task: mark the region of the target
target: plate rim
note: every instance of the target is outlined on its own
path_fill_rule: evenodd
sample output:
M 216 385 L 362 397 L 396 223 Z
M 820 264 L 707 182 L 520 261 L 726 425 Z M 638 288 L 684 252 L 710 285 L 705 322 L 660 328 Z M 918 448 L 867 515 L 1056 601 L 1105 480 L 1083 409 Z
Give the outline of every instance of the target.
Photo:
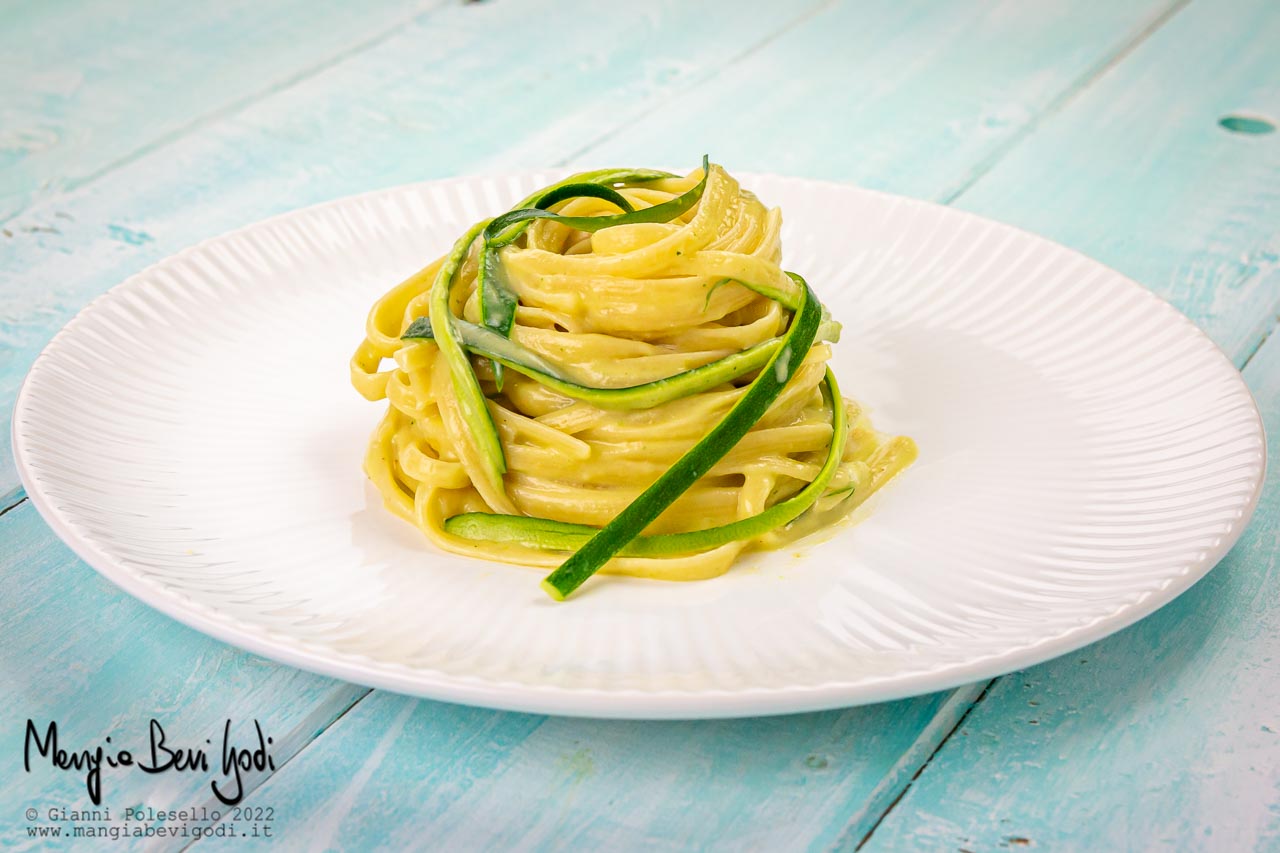
M 90 314 L 155 271 L 214 246 L 280 222 L 433 186 L 563 176 L 576 171 L 563 166 L 507 172 L 471 174 L 400 184 L 344 196 L 282 212 L 199 241 L 145 266 L 89 301 L 50 338 L 26 372 L 14 401 L 10 427 L 12 452 L 23 491 L 44 521 L 71 550 L 105 579 L 150 608 L 207 636 L 282 664 L 374 688 L 430 699 L 507 711 L 605 719 L 712 719 L 788 714 L 852 707 L 922 695 L 992 678 L 1062 656 L 1125 629 L 1176 599 L 1221 562 L 1251 523 L 1266 480 L 1268 457 L 1265 426 L 1255 398 L 1238 368 L 1206 333 L 1166 299 L 1125 274 L 1076 250 L 1023 228 L 952 206 L 839 181 L 756 172 L 738 173 L 743 180 L 779 180 L 876 196 L 883 202 L 920 206 L 960 220 L 992 225 L 1048 246 L 1110 273 L 1120 285 L 1163 310 L 1167 318 L 1209 346 L 1234 375 L 1232 380 L 1248 399 L 1251 425 L 1260 441 L 1253 489 L 1230 528 L 1181 572 L 1134 601 L 1062 633 L 1007 651 L 904 675 L 884 675 L 871 680 L 737 689 L 612 689 L 501 681 L 391 663 L 322 646 L 225 615 L 209 605 L 149 581 L 100 549 L 92 538 L 78 534 L 43 492 L 37 474 L 31 469 L 20 424 L 22 414 L 31 404 L 32 378 L 60 344 Z

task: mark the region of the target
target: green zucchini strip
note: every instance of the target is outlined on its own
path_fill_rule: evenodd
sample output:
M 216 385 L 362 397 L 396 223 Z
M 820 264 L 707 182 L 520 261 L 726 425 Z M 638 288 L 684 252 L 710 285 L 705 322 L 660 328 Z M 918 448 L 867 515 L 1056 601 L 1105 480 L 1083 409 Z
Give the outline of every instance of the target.
M 789 271 L 785 273 L 797 286 L 794 290 L 786 291 L 769 286 L 743 281 L 739 281 L 743 286 L 780 304 L 794 312 L 798 311 L 805 296 L 807 285 L 802 277 L 795 273 Z M 824 313 L 823 319 L 830 319 Z M 820 309 L 825 312 L 825 308 Z
M 477 286 L 482 324 L 508 338 L 513 323 L 518 300 L 511 287 L 498 251 L 519 237 L 535 217 L 530 217 L 511 225 L 498 227 L 492 222 L 485 230 L 477 278 Z M 595 197 L 611 202 L 622 210 L 624 216 L 636 213 L 633 205 L 615 189 L 605 184 L 591 181 L 562 181 L 543 190 L 531 197 L 528 205 L 522 202 L 521 206 L 544 210 L 559 202 L 578 197 Z M 504 378 L 502 365 L 495 361 L 493 365 L 496 387 L 501 392 Z M 628 176 L 642 175 L 646 180 L 653 180 L 666 173 L 631 172 Z M 619 170 L 609 170 L 603 174 L 609 178 L 618 178 Z
M 694 187 L 677 197 L 650 207 L 617 214 L 571 217 L 558 214 L 536 207 L 529 207 L 513 210 L 494 218 L 488 229 L 488 234 L 495 238 L 513 226 L 537 219 L 551 219 L 577 230 L 592 232 L 619 225 L 642 223 L 665 223 L 685 213 L 699 201 L 705 190 L 709 174 L 709 158 L 703 155 L 703 177 Z
M 649 183 L 657 180 L 677 178 L 676 174 L 659 170 L 620 168 L 611 168 L 573 174 L 561 180 L 540 189 L 513 206 L 512 210 L 533 207 L 539 198 L 562 187 L 577 183 L 588 183 L 615 186 L 620 184 Z
M 708 292 L 704 304 L 704 312 L 709 305 L 711 297 L 715 290 L 724 285 L 731 282 L 737 283 L 771 300 L 779 303 L 784 307 L 794 312 L 799 308 L 803 290 L 800 284 L 800 278 L 796 273 L 787 272 L 786 274 L 797 286 L 790 290 L 784 290 L 768 285 L 762 285 L 743 280 L 727 278 L 721 279 L 714 284 Z M 829 314 L 824 313 L 824 322 L 830 320 Z
M 554 599 L 563 600 L 596 572 L 606 562 L 636 537 L 731 449 L 765 413 L 799 368 L 812 345 L 822 320 L 822 305 L 801 277 L 793 276 L 803 288 L 801 303 L 781 346 L 760 371 L 745 393 L 716 426 L 617 516 L 543 581 L 542 586 Z
M 499 253 L 500 249 L 516 239 L 528 227 L 526 222 L 523 226 L 509 229 L 506 235 L 498 235 L 486 227 L 477 276 L 477 286 L 482 324 L 494 330 L 505 337 L 509 337 L 514 321 L 518 300 L 511 286 Z M 634 208 L 628 200 L 613 188 L 601 184 L 585 183 L 559 184 L 546 192 L 537 200 L 536 205 L 544 208 L 561 201 L 579 197 L 594 197 L 609 201 L 625 212 L 633 212 Z M 501 392 L 504 378 L 503 366 L 495 360 L 493 366 L 497 390 Z
M 545 192 L 532 206 L 544 210 L 559 202 L 581 197 L 592 197 L 608 201 L 619 207 L 625 213 L 634 212 L 635 208 L 628 199 L 612 187 L 597 183 L 585 182 L 557 186 Z
M 488 329 L 456 318 L 452 326 L 459 341 L 469 352 L 487 357 L 571 398 L 588 402 L 602 409 L 619 410 L 645 409 L 698 393 L 729 381 L 761 367 L 783 344 L 783 338 L 772 338 L 704 365 L 646 383 L 618 388 L 605 388 L 580 384 L 569 378 L 563 367 Z M 435 334 L 427 318 L 420 318 L 412 323 L 401 337 L 407 340 L 431 340 Z
M 500 438 L 485 401 L 485 397 L 464 350 L 455 337 L 450 306 L 450 295 L 457 272 L 475 240 L 484 233 L 493 220 L 483 220 L 473 226 L 456 242 L 437 275 L 431 291 L 429 325 L 450 370 L 451 379 L 463 418 L 473 438 L 484 468 L 486 478 L 497 492 L 506 492 L 502 477 L 506 470 L 506 461 Z M 610 169 L 576 175 L 540 190 L 531 198 L 535 200 L 563 187 L 593 181 L 608 184 L 623 182 L 641 183 L 675 176 L 669 173 L 650 170 Z M 514 296 L 510 314 L 514 319 Z
M 846 414 L 834 376 L 828 368 L 823 387 L 823 396 L 831 407 L 833 436 L 825 462 L 815 478 L 796 494 L 752 517 L 698 531 L 637 537 L 617 551 L 618 556 L 649 557 L 668 557 L 701 552 L 735 541 L 754 538 L 792 522 L 811 507 L 825 492 L 842 459 L 848 436 Z M 517 544 L 542 550 L 577 551 L 600 529 L 585 525 L 538 518 L 488 513 L 465 513 L 448 519 L 444 525 L 446 532 L 466 539 Z
M 514 323 L 518 299 L 511 287 L 497 247 L 486 242 L 481 251 L 477 274 L 477 286 L 481 323 L 507 338 Z M 504 373 L 502 364 L 494 360 L 493 365 L 494 377 L 498 392 L 503 389 Z
M 431 293 L 429 322 L 435 340 L 450 370 L 451 379 L 463 418 L 474 440 L 484 466 L 484 472 L 491 485 L 499 492 L 505 492 L 502 476 L 506 471 L 506 462 L 500 438 L 487 406 L 486 399 L 472 366 L 454 332 L 450 304 L 451 290 L 458 271 L 470 248 L 490 221 L 484 220 L 471 227 L 456 243 L 436 276 Z

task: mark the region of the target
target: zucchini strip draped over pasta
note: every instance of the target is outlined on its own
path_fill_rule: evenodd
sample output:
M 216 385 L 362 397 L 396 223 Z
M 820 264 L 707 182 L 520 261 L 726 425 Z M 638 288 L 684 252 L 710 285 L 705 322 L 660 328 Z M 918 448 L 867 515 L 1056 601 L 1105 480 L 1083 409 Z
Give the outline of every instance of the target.
M 781 270 L 780 216 L 704 157 L 702 168 L 685 177 L 649 170 L 605 170 L 574 175 L 523 200 L 510 211 L 470 227 L 446 255 L 391 290 L 374 305 L 350 369 L 353 384 L 367 398 L 391 403 L 366 453 L 365 468 L 388 507 L 421 528 L 440 548 L 515 563 L 555 567 L 542 587 L 561 600 L 598 571 L 688 581 L 722 574 L 745 548 L 775 546 L 841 518 L 915 458 L 911 439 L 877 434 L 855 404 L 842 396 L 827 363 L 840 331 L 802 277 Z

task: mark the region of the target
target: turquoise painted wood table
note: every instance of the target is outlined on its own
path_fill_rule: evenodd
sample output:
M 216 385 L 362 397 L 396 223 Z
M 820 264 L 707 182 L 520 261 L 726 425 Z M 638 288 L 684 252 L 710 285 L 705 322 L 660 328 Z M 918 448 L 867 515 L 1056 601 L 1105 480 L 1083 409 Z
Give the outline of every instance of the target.
M 707 150 L 732 168 L 830 178 L 951 204 L 1035 231 L 1095 257 L 1150 287 L 1201 325 L 1245 374 L 1273 436 L 1280 426 L 1280 132 L 1280 7 L 1272 0 L 965 0 L 571 3 L 548 0 L 367 0 L 236 0 L 198 5 L 145 0 L 70 0 L 0 5 L 0 395 L 6 420 L 22 375 L 53 333 L 92 298 L 130 274 L 198 240 L 287 209 L 367 189 L 456 174 L 569 163 L 683 163 Z M 287 669 L 204 637 L 134 602 L 74 557 L 33 511 L 18 484 L 6 443 L 0 462 L 2 568 L 0 844 L 22 848 L 238 848 L 270 838 L 289 848 L 580 849 L 1280 850 L 1280 474 L 1272 469 L 1252 528 L 1210 576 L 1158 614 L 1094 646 L 1031 669 L 937 695 L 842 711 L 722 722 L 603 722 L 497 712 L 404 698 Z M 101 772 L 105 818 L 94 813 L 84 771 L 22 766 L 28 721 L 54 722 L 68 752 L 146 737 L 154 718 L 172 746 L 220 743 L 225 720 L 250 744 L 255 719 L 272 738 L 272 766 L 245 772 L 240 813 L 219 806 L 205 772 Z M 82 828 L 124 825 L 128 808 L 142 837 L 92 838 Z

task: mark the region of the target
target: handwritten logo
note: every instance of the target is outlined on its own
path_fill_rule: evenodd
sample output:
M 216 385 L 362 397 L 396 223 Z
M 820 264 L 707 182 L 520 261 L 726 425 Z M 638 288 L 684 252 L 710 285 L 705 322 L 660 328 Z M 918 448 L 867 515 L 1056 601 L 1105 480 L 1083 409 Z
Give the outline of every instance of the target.
M 33 754 L 45 758 L 58 770 L 84 772 L 87 791 L 94 805 L 101 804 L 102 769 L 133 768 L 152 774 L 168 772 L 211 772 L 208 754 L 203 748 L 190 748 L 170 745 L 161 724 L 153 718 L 149 725 L 149 737 L 145 752 L 139 755 L 130 750 L 115 748 L 109 735 L 96 749 L 69 751 L 59 745 L 57 721 L 50 721 L 42 736 L 34 721 L 28 718 L 24 744 L 24 770 L 31 773 Z M 226 720 L 222 731 L 220 772 L 222 778 L 211 780 L 211 789 L 220 802 L 230 806 L 238 804 L 244 796 L 242 774 L 252 771 L 276 770 L 275 763 L 268 750 L 274 739 L 265 736 L 259 722 L 254 719 L 256 744 L 248 747 L 237 746 L 231 739 L 231 720 Z M 212 747 L 212 738 L 203 742 Z

